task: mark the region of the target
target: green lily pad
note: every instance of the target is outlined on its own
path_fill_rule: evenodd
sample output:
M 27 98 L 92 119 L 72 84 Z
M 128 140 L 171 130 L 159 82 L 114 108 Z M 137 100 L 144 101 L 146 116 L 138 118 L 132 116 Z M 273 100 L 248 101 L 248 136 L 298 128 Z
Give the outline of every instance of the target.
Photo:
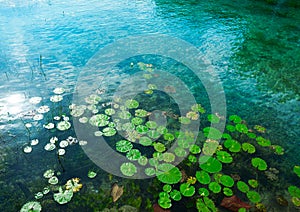
M 133 176 L 136 172 L 137 174 L 137 169 L 135 165 L 134 164 L 130 162 L 125 162 L 127 163 L 123 163 L 120 168 L 121 171 L 123 175 L 128 176 Z
M 221 185 L 219 183 L 215 182 L 211 182 L 208 186 L 209 189 L 214 193 L 220 193 L 221 189 Z
M 140 137 L 139 142 L 140 144 L 144 146 L 148 146 L 152 145 L 152 140 L 148 137 Z
M 141 156 L 141 152 L 137 149 L 132 149 L 128 151 L 126 155 L 126 157 L 130 160 L 135 161 L 133 160 L 138 160 Z
M 97 173 L 91 170 L 89 170 L 88 173 L 88 177 L 91 178 L 91 179 L 96 177 L 97 175 Z
M 185 117 L 179 117 L 178 120 L 181 124 L 183 124 L 187 125 L 191 123 L 191 120 L 189 118 Z
M 205 113 L 205 109 L 200 105 L 202 104 L 195 104 L 191 106 L 191 110 L 195 112 L 200 112 L 201 114 Z
M 145 125 L 150 129 L 154 129 L 157 128 L 157 123 L 154 121 L 148 121 L 148 123 L 147 121 Z
M 166 183 L 163 187 L 163 191 L 169 193 L 172 189 L 171 185 L 167 184 Z
M 147 133 L 148 136 L 153 139 L 158 139 L 161 135 L 158 131 L 154 130 L 149 130 Z
M 205 195 L 206 197 L 209 196 L 209 191 L 205 188 L 199 188 L 198 192 L 200 196 L 204 197 Z
M 214 123 L 219 123 L 220 119 L 219 117 L 214 114 L 209 114 L 207 117 L 209 122 Z
M 219 162 L 216 158 L 208 156 L 201 156 L 199 159 L 200 168 L 209 173 L 216 173 L 222 170 L 222 166 L 221 162 Z
M 125 106 L 129 109 L 134 109 L 139 107 L 139 102 L 133 99 L 129 99 L 131 100 L 127 100 L 125 103 Z
M 155 169 L 151 167 L 147 168 L 146 167 L 145 171 L 144 171 L 147 176 L 154 176 L 156 173 Z
M 288 189 L 289 194 L 293 197 L 295 197 L 300 198 L 300 190 L 297 186 L 291 185 L 293 186 L 289 186 Z
M 256 130 L 261 133 L 265 133 L 266 132 L 266 128 L 264 127 L 259 125 L 255 125 L 254 128 Z
M 144 117 L 148 116 L 148 112 L 145 110 L 141 109 L 137 109 L 136 111 L 135 109 L 135 116 L 138 117 Z
M 232 187 L 234 185 L 234 181 L 232 177 L 228 175 L 222 175 L 220 178 L 220 183 L 226 187 Z
M 253 203 L 255 203 L 260 202 L 261 198 L 259 194 L 260 193 L 258 193 L 255 191 L 248 191 L 246 194 L 249 200 Z
M 96 114 L 98 115 L 94 115 L 90 118 L 89 123 L 94 126 L 101 127 L 102 127 L 106 126 L 109 122 L 108 119 L 109 121 L 109 116 L 108 116 L 104 114 Z
M 221 139 L 222 137 L 222 133 L 217 129 L 213 127 L 205 127 L 203 130 L 204 135 L 208 138 L 210 139 L 217 140 Z
M 48 183 L 52 185 L 56 185 L 58 182 L 58 178 L 55 176 L 51 176 L 53 177 L 49 178 Z
M 73 197 L 73 193 L 72 189 L 67 190 L 63 190 L 62 187 L 59 187 L 59 191 L 58 193 L 54 193 L 53 197 L 56 202 L 60 204 L 65 204 L 69 202 L 72 198 Z
M 275 151 L 273 152 L 277 155 L 283 155 L 284 153 L 284 148 L 278 145 L 272 145 L 271 148 Z
M 250 154 L 256 153 L 255 152 L 256 150 L 254 145 L 253 145 L 249 143 L 243 143 L 242 146 L 243 151 L 248 152 Z
M 166 192 L 160 192 L 159 195 L 158 203 L 163 209 L 167 209 L 171 207 L 172 206 L 170 197 L 168 193 Z
M 102 131 L 104 136 L 111 137 L 109 136 L 114 136 L 116 133 L 117 132 L 115 128 L 111 127 L 105 127 Z
M 174 138 L 175 138 L 173 134 L 169 133 L 165 133 L 163 137 L 164 137 L 165 140 L 170 141 L 174 140 Z
M 193 163 L 196 163 L 197 161 L 197 157 L 193 155 L 189 155 L 188 158 L 189 161 Z
M 294 197 L 292 197 L 292 202 L 295 206 L 300 207 L 300 198 Z
M 164 152 L 166 149 L 165 145 L 159 142 L 158 143 L 154 143 L 153 145 L 155 150 L 158 152 Z
M 205 155 L 209 155 L 209 156 L 213 155 L 216 151 L 219 145 L 219 142 L 215 140 L 209 139 L 207 139 L 204 144 L 202 150 L 202 151 Z
M 263 159 L 256 157 L 257 158 L 252 158 L 251 162 L 253 167 L 257 168 L 258 170 L 263 171 L 267 169 L 267 164 Z
M 131 119 L 131 123 L 135 125 L 140 125 L 144 122 L 142 118 L 138 117 L 135 117 Z
M 226 128 L 229 132 L 234 132 L 236 130 L 235 126 L 228 124 L 227 123 Z
M 172 153 L 166 152 L 162 154 L 163 160 L 168 163 L 173 162 L 175 159 L 175 155 Z
M 271 146 L 271 144 L 270 140 L 264 138 L 260 136 L 256 138 L 257 143 L 261 146 L 266 147 Z
M 295 165 L 293 169 L 293 171 L 299 178 L 300 176 L 300 166 L 296 165 Z
M 147 127 L 143 125 L 139 125 L 137 126 L 136 127 L 136 131 L 141 134 L 145 134 L 149 131 L 148 127 Z
M 239 142 L 232 139 L 228 139 L 230 140 L 226 140 L 224 143 L 224 145 L 229 151 L 234 152 L 239 152 L 241 149 L 241 144 Z
M 254 179 L 250 179 L 249 181 L 248 179 L 248 184 L 253 188 L 257 188 L 259 184 L 258 185 L 258 181 Z
M 196 175 L 197 180 L 202 184 L 209 184 L 211 180 L 210 175 L 205 171 L 197 171 L 195 177 Z
M 145 166 L 148 162 L 148 161 L 147 157 L 143 156 L 142 156 L 138 159 L 138 163 L 143 166 Z
M 201 152 L 201 148 L 197 145 L 193 144 L 195 145 L 192 145 L 189 149 L 190 153 L 195 154 L 199 154 Z
M 229 120 L 234 122 L 236 124 L 243 122 L 242 121 L 241 117 L 240 117 L 237 115 L 231 115 L 230 117 L 229 115 Z
M 246 134 L 248 133 L 248 129 L 246 125 L 244 124 L 239 123 L 238 125 L 237 123 L 235 127 L 238 132 Z
M 239 189 L 241 192 L 246 193 L 249 191 L 249 187 L 246 183 L 242 181 L 238 181 L 237 184 L 238 191 Z
M 129 141 L 125 140 L 121 140 L 117 142 L 116 145 L 116 150 L 120 152 L 126 152 L 130 151 L 133 147 L 133 144 Z
M 232 189 L 226 187 L 222 189 L 224 190 L 223 191 L 224 195 L 229 196 L 233 196 L 233 192 Z
M 175 189 L 173 189 L 170 193 L 170 197 L 174 200 L 176 201 L 180 201 L 182 197 L 180 191 L 179 191 Z
M 179 169 L 178 168 L 171 164 L 165 163 L 161 163 L 163 164 L 159 164 L 157 168 L 158 168 L 158 171 L 156 173 L 158 180 L 159 180 L 164 183 L 169 184 L 175 184 L 179 182 L 181 180 L 182 176 L 182 175 Z
M 249 132 L 248 131 L 247 136 L 252 139 L 256 138 L 256 134 L 251 132 Z
M 58 123 L 57 124 L 56 128 L 61 131 L 64 131 L 70 129 L 71 125 L 71 123 L 67 121 L 62 121 Z
M 225 163 L 231 163 L 233 160 L 233 158 L 228 152 L 224 151 L 219 151 L 216 153 L 216 157 L 220 162 Z
M 22 206 L 22 209 L 21 207 L 20 212 L 40 212 L 42 209 L 42 207 L 40 203 L 36 201 L 31 201 L 29 202 L 28 202 Z
M 105 109 L 104 113 L 110 116 L 114 114 L 115 114 L 115 110 L 112 108 L 109 108 Z
M 187 154 L 186 150 L 180 147 L 176 147 L 174 151 L 175 155 L 179 157 L 185 157 Z
M 195 187 L 191 185 L 188 183 L 182 183 L 180 186 L 180 191 L 182 195 L 186 197 L 190 197 L 194 195 L 195 193 Z
M 131 113 L 129 111 L 123 110 L 119 112 L 118 113 L 118 117 L 122 119 L 126 120 L 131 118 Z
M 50 177 L 54 176 L 54 170 L 52 169 L 48 169 L 50 170 L 46 170 L 43 175 L 45 178 L 52 178 Z

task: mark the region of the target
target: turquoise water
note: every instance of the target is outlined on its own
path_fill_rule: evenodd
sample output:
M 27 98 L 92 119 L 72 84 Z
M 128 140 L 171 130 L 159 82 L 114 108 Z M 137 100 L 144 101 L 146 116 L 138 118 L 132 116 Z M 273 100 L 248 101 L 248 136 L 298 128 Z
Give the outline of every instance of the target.
M 152 34 L 164 34 L 181 39 L 196 47 L 211 65 L 214 71 L 221 80 L 225 95 L 227 116 L 234 114 L 241 116 L 250 127 L 258 124 L 267 128 L 266 136 L 275 144 L 282 145 L 287 153 L 283 156 L 271 156 L 268 162 L 280 170 L 279 177 L 287 180 L 272 182 L 275 187 L 268 188 L 270 193 L 263 189 L 263 203 L 275 211 L 288 209 L 274 203 L 275 195 L 282 195 L 290 201 L 290 196 L 285 189 L 272 196 L 273 191 L 294 184 L 299 187 L 299 180 L 292 171 L 293 165 L 299 165 L 299 148 L 300 86 L 300 21 L 299 8 L 286 1 L 270 4 L 263 1 L 165 1 L 161 0 L 119 1 L 78 1 L 72 3 L 60 1 L 0 1 L 0 131 L 0 182 L 1 186 L 0 205 L 1 211 L 17 211 L 28 201 L 34 200 L 34 194 L 42 190 L 48 184 L 43 176 L 44 170 L 51 169 L 62 172 L 59 179 L 62 183 L 73 177 L 81 178 L 83 185 L 80 195 L 75 194 L 71 202 L 65 205 L 60 205 L 53 201 L 52 194 L 45 195 L 40 200 L 44 211 L 82 211 L 82 207 L 91 212 L 96 204 L 110 208 L 114 206 L 109 198 L 111 184 L 116 181 L 126 187 L 117 207 L 127 204 L 137 206 L 129 193 L 135 192 L 144 200 L 140 206 L 142 212 L 146 207 L 146 198 L 152 203 L 157 202 L 156 190 L 152 188 L 152 192 L 145 192 L 147 180 L 141 181 L 134 187 L 131 182 L 109 175 L 91 162 L 78 145 L 71 146 L 66 155 L 58 162 L 55 152 L 45 153 L 43 147 L 53 134 L 42 127 L 54 114 L 46 114 L 42 121 L 34 121 L 24 114 L 39 107 L 29 103 L 29 99 L 36 96 L 43 97 L 42 105 L 50 105 L 52 111 L 67 113 L 67 107 L 71 102 L 78 78 L 90 60 L 98 51 L 122 38 Z M 100 88 L 106 90 L 104 95 L 111 96 L 120 82 L 138 71 L 137 62 L 151 63 L 155 68 L 175 75 L 183 81 L 198 102 L 210 111 L 209 99 L 201 82 L 192 71 L 182 64 L 167 58 L 155 55 L 137 55 L 118 64 L 118 69 L 105 74 Z M 64 87 L 64 103 L 55 104 L 49 101 L 53 88 Z M 30 139 L 38 138 L 40 143 L 28 154 L 22 152 Z M 56 132 L 59 137 L 77 136 L 72 128 L 67 132 Z M 90 169 L 97 170 L 98 176 L 94 179 L 88 179 L 86 175 Z M 165 109 L 168 105 L 163 97 L 156 101 Z M 34 126 L 29 129 L 25 127 L 24 123 L 30 123 Z M 296 210 L 289 201 L 290 211 Z M 146 96 L 140 95 L 140 104 Z M 135 63 L 133 69 L 129 68 L 131 62 Z M 216 199 L 216 205 L 220 205 L 220 199 Z M 155 109 L 145 103 L 149 110 Z

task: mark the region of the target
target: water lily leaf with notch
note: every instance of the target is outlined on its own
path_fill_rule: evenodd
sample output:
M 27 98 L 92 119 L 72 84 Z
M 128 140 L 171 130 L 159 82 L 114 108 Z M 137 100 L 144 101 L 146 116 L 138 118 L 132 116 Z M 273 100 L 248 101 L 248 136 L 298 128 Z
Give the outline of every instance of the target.
M 249 200 L 253 203 L 255 203 L 260 202 L 261 198 L 259 194 L 260 193 L 258 193 L 255 191 L 248 191 L 246 194 Z
M 209 122 L 214 123 L 219 123 L 220 119 L 219 117 L 214 114 L 209 114 L 207 117 Z
M 231 163 L 233 161 L 233 157 L 230 155 L 231 154 L 225 151 L 217 151 L 216 153 L 216 157 L 220 162 L 225 163 Z
M 283 155 L 284 153 L 284 148 L 278 145 L 272 145 L 271 148 L 275 151 L 273 152 L 277 155 Z
M 178 120 L 181 124 L 185 124 L 186 125 L 191 123 L 191 120 L 189 118 L 185 117 L 179 117 Z
M 170 197 L 168 193 L 164 192 L 160 192 L 158 202 L 159 206 L 163 208 L 163 209 L 167 209 L 171 207 L 172 206 L 171 199 L 168 197 Z
M 73 193 L 72 189 L 67 190 L 63 190 L 62 187 L 59 187 L 59 191 L 58 193 L 54 193 L 53 196 L 54 200 L 58 203 L 61 204 L 65 204 L 69 202 L 72 198 L 73 197 Z
M 101 127 L 102 127 L 106 126 L 109 122 L 108 119 L 109 121 L 109 116 L 108 116 L 104 114 L 98 114 L 94 115 L 90 118 L 89 123 L 94 126 Z
M 259 185 L 257 180 L 253 179 L 249 179 L 248 182 L 249 185 L 253 188 L 257 188 L 258 186 Z
M 201 148 L 197 145 L 196 144 L 192 145 L 189 149 L 190 153 L 195 154 L 199 154 L 201 152 Z
M 151 167 L 147 168 L 146 167 L 145 171 L 144 171 L 147 176 L 154 176 L 156 173 L 155 169 Z
M 123 110 L 119 112 L 118 113 L 118 117 L 122 119 L 126 119 L 124 120 L 129 119 L 131 118 L 131 113 L 129 111 Z
M 180 186 L 180 191 L 182 195 L 186 197 L 190 197 L 194 195 L 195 193 L 195 187 L 191 185 L 188 183 L 182 183 Z
M 126 140 L 121 140 L 117 142 L 116 145 L 116 150 L 120 152 L 126 152 L 130 151 L 133 147 L 133 145 L 130 141 Z
M 224 190 L 223 191 L 224 195 L 228 196 L 232 196 L 233 194 L 233 193 L 232 189 L 226 187 L 222 189 Z
M 252 158 L 251 162 L 253 167 L 257 168 L 258 170 L 263 171 L 267 169 L 267 164 L 263 159 L 256 157 L 257 158 Z
M 163 136 L 166 141 L 171 141 L 175 139 L 173 138 L 175 138 L 173 134 L 169 133 L 165 133 Z
M 115 128 L 111 127 L 107 127 L 102 130 L 104 136 L 105 136 L 109 137 L 115 135 L 117 131 L 116 130 Z
M 152 145 L 152 141 L 149 137 L 143 136 L 145 137 L 140 137 L 139 142 L 140 144 L 144 146 L 148 146 Z
M 187 154 L 186 150 L 181 147 L 176 147 L 174 151 L 175 155 L 179 157 L 185 157 Z
M 106 109 L 105 109 L 104 113 L 107 115 L 111 116 L 111 115 L 115 114 L 115 110 L 112 108 L 108 108 Z
M 300 198 L 294 197 L 292 197 L 292 202 L 295 206 L 300 207 Z
M 137 169 L 135 165 L 134 164 L 130 162 L 125 162 L 127 163 L 123 163 L 120 167 L 120 171 L 121 171 L 123 175 L 128 176 L 133 176 L 136 172 L 137 174 Z
M 219 162 L 216 158 L 209 156 L 202 156 L 199 158 L 199 162 L 200 168 L 209 173 L 216 173 L 222 170 L 222 166 L 221 162 Z
M 137 109 L 136 111 L 135 109 L 135 116 L 138 117 L 144 117 L 148 116 L 148 112 L 145 110 L 141 109 Z
M 221 139 L 222 137 L 222 133 L 217 129 L 213 127 L 205 127 L 203 130 L 203 132 L 205 136 L 206 137 L 210 139 L 217 140 Z
M 231 139 L 229 139 L 225 141 L 224 144 L 224 145 L 229 151 L 234 152 L 239 152 L 241 149 L 241 145 L 238 141 Z
M 178 201 L 180 201 L 182 197 L 180 192 L 178 190 L 174 189 L 170 192 L 170 196 L 173 200 Z
M 211 182 L 208 186 L 209 189 L 214 193 L 220 193 L 221 189 L 221 185 L 219 183 L 215 182 Z
M 237 123 L 235 127 L 238 132 L 246 134 L 248 133 L 248 129 L 246 125 L 244 124 L 238 123 L 238 125 Z
M 254 145 L 253 145 L 249 143 L 243 143 L 242 146 L 243 151 L 248 152 L 250 154 L 256 153 L 255 152 L 256 150 Z
M 209 196 L 209 191 L 205 188 L 201 187 L 203 188 L 199 188 L 198 192 L 200 196 L 204 197 L 205 195 L 206 197 Z
M 220 178 L 220 183 L 226 187 L 232 187 L 234 185 L 234 181 L 232 177 L 228 175 L 222 175 Z
M 149 130 L 147 133 L 148 136 L 153 139 L 158 139 L 161 135 L 158 131 L 154 130 Z
M 128 99 L 130 100 L 126 100 L 125 105 L 128 109 L 135 109 L 139 107 L 139 102 L 133 99 Z
M 229 115 L 229 120 L 234 122 L 236 124 L 243 122 L 242 121 L 241 117 L 240 117 L 237 115 L 231 115 L 230 117 Z
M 227 123 L 226 128 L 229 132 L 234 132 L 236 130 L 235 126 L 228 124 Z
M 126 155 L 126 157 L 130 160 L 138 160 L 141 156 L 141 152 L 137 149 L 132 149 L 128 151 Z
M 42 207 L 40 203 L 36 201 L 31 201 L 26 203 L 25 203 L 20 210 L 20 212 L 40 212 L 42 209 Z
M 145 134 L 149 131 L 148 127 L 147 127 L 143 125 L 139 125 L 137 126 L 136 127 L 136 131 L 141 134 Z
M 215 140 L 209 139 L 207 139 L 204 144 L 202 150 L 202 151 L 205 155 L 209 155 L 209 156 L 213 155 L 216 151 L 219 145 L 219 142 Z
M 167 133 L 168 131 L 168 129 L 164 126 L 158 126 L 156 130 L 158 133 L 162 135 Z
M 169 152 L 166 152 L 162 154 L 163 160 L 168 163 L 173 162 L 175 159 L 175 155 L 174 154 Z
M 197 161 L 197 157 L 193 155 L 189 155 L 188 158 L 188 160 L 192 163 L 196 163 Z
M 88 173 L 88 177 L 91 178 L 91 179 L 96 177 L 97 175 L 97 173 L 91 170 L 89 170 Z
M 200 105 L 202 104 L 195 104 L 191 106 L 191 110 L 195 112 L 200 112 L 201 114 L 205 113 L 205 109 Z
M 296 165 L 295 165 L 293 169 L 293 171 L 299 178 L 300 176 L 300 166 Z
M 238 191 L 239 189 L 241 192 L 246 193 L 249 191 L 249 187 L 246 183 L 242 181 L 238 181 L 237 184 Z
M 142 118 L 138 117 L 134 117 L 131 119 L 131 123 L 135 125 L 141 125 L 144 121 Z
M 145 125 L 150 129 L 154 129 L 157 128 L 157 123 L 154 121 L 148 121 L 148 123 L 147 121 Z
M 145 156 L 140 156 L 142 157 L 138 158 L 138 162 L 140 165 L 145 166 L 148 162 L 148 158 Z
M 270 140 L 264 138 L 260 136 L 256 138 L 257 143 L 261 146 L 266 147 L 271 146 L 271 144 Z
M 158 143 L 154 143 L 153 145 L 155 150 L 158 152 L 164 152 L 166 149 L 165 145 L 159 142 Z
M 288 189 L 289 194 L 293 197 L 295 197 L 300 198 L 300 190 L 297 186 L 291 185 L 293 186 L 289 186 Z
M 172 189 L 171 185 L 167 184 L 166 183 L 163 187 L 163 191 L 169 193 Z
M 182 176 L 182 175 L 179 169 L 173 165 L 171 164 L 166 163 L 162 163 L 157 166 L 158 171 L 156 173 L 158 180 L 164 183 L 169 184 L 175 184 L 179 182 L 181 180 Z
M 201 170 L 203 171 L 197 171 L 195 177 L 196 175 L 197 180 L 202 184 L 209 184 L 211 181 L 210 175 L 205 171 Z

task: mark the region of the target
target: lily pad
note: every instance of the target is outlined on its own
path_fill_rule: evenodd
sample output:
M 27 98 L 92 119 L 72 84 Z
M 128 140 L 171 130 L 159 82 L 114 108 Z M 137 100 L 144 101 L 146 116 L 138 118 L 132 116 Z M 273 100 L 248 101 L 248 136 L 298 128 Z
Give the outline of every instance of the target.
M 223 191 L 224 195 L 228 196 L 232 196 L 233 194 L 233 193 L 232 189 L 226 187 L 222 189 L 224 190 Z
M 204 135 L 208 138 L 210 139 L 217 140 L 221 139 L 222 135 L 222 133 L 217 129 L 213 127 L 205 127 L 203 130 Z
M 135 117 L 131 119 L 131 123 L 135 125 L 140 125 L 144 122 L 142 118 L 138 117 Z
M 193 145 L 189 148 L 190 152 L 190 153 L 195 154 L 199 154 L 201 152 L 201 148 L 197 145 L 193 144 L 195 145 Z
M 293 171 L 299 178 L 300 176 L 300 166 L 296 165 L 295 165 L 293 169 Z
M 147 157 L 143 156 L 142 156 L 138 158 L 138 163 L 143 166 L 145 166 L 148 162 L 148 161 Z
M 120 152 L 126 152 L 130 151 L 133 147 L 133 145 L 130 141 L 126 140 L 121 140 L 117 142 L 116 145 L 116 150 Z
M 59 191 L 58 193 L 54 193 L 54 195 L 53 196 L 55 201 L 60 204 L 65 204 L 67 203 L 72 199 L 73 195 L 73 191 L 71 190 L 63 190 L 62 187 L 59 187 Z
M 238 132 L 246 134 L 248 133 L 248 129 L 246 125 L 244 124 L 239 123 L 239 125 L 238 123 L 235 127 Z
M 170 196 L 173 200 L 178 201 L 180 201 L 182 197 L 180 192 L 178 190 L 174 189 L 170 192 Z
M 175 155 L 172 153 L 166 152 L 162 154 L 163 160 L 168 163 L 173 162 L 175 159 Z
M 182 195 L 186 197 L 190 197 L 194 195 L 195 193 L 195 187 L 191 185 L 188 183 L 182 183 L 180 186 L 180 191 Z
M 251 154 L 255 153 L 256 150 L 254 145 L 253 145 L 249 143 L 243 143 L 242 146 L 243 151 L 247 152 Z
M 54 176 L 54 170 L 52 169 L 48 169 L 50 170 L 46 170 L 43 175 L 45 178 L 52 178 L 50 177 Z
M 239 189 L 241 192 L 246 193 L 249 191 L 249 187 L 246 183 L 242 181 L 238 181 L 237 184 L 238 191 Z
M 234 180 L 228 175 L 222 175 L 220 178 L 220 183 L 225 186 L 228 187 L 232 187 L 234 184 Z
M 28 202 L 22 206 L 22 209 L 21 207 L 20 212 L 40 212 L 42 209 L 42 207 L 40 203 L 36 201 L 31 201 L 29 202 Z
M 224 151 L 219 151 L 216 153 L 216 157 L 220 162 L 225 163 L 231 163 L 233 160 L 233 158 L 228 152 Z
M 133 99 L 129 99 L 131 100 L 126 100 L 125 105 L 128 109 L 134 109 L 139 107 L 139 102 Z
M 148 123 L 147 121 L 145 125 L 150 129 L 154 129 L 157 128 L 157 123 L 154 121 L 148 121 Z
M 126 155 L 126 157 L 130 160 L 138 160 L 141 156 L 141 152 L 137 149 L 132 149 L 128 151 Z
M 212 123 L 219 123 L 220 119 L 219 117 L 214 114 L 209 114 L 207 117 L 209 122 L 210 121 Z
M 173 138 L 175 138 L 173 134 L 169 133 L 165 133 L 164 136 L 163 136 L 166 141 L 171 141 L 175 139 Z
M 147 134 L 150 138 L 154 139 L 158 139 L 161 135 L 158 131 L 154 130 L 149 130 Z
M 97 173 L 91 170 L 89 170 L 88 173 L 88 177 L 91 178 L 91 179 L 96 177 L 97 175 Z
M 190 124 L 191 120 L 189 118 L 185 117 L 179 117 L 178 120 L 180 123 L 185 124 L 185 125 Z
M 154 176 L 156 173 L 155 169 L 151 167 L 145 169 L 145 174 L 148 176 Z
M 250 179 L 249 178 L 248 183 L 252 188 L 257 188 L 258 186 L 258 181 L 254 179 Z
M 234 122 L 236 124 L 243 122 L 242 121 L 241 117 L 240 117 L 237 115 L 231 115 L 230 117 L 229 115 L 229 120 Z
M 137 109 L 136 111 L 135 109 L 135 116 L 138 117 L 144 117 L 148 116 L 148 112 L 145 110 L 141 109 Z
M 263 159 L 256 157 L 257 158 L 252 158 L 251 162 L 253 166 L 254 167 L 261 171 L 263 171 L 267 169 L 267 164 Z
M 249 200 L 253 203 L 255 203 L 260 202 L 261 198 L 259 194 L 260 193 L 258 193 L 255 191 L 248 191 L 246 194 Z
M 197 180 L 202 184 L 209 184 L 211 180 L 210 175 L 205 171 L 197 171 L 195 177 L 196 175 Z
M 289 194 L 293 197 L 295 197 L 300 198 L 300 188 L 297 187 L 297 186 L 291 185 L 293 186 L 289 186 L 288 189 Z
M 169 194 L 168 194 L 165 192 L 160 192 L 158 202 L 159 206 L 163 208 L 163 209 L 167 209 L 171 207 L 172 205 L 170 197 L 169 199 Z
M 158 152 L 164 152 L 166 149 L 165 145 L 159 142 L 158 143 L 154 143 L 154 145 L 153 145 L 155 150 Z
M 114 136 L 117 132 L 115 128 L 111 127 L 107 127 L 102 130 L 104 136 L 111 137 L 109 136 Z
M 203 108 L 201 104 L 195 104 L 191 106 L 191 110 L 196 112 L 200 112 L 201 114 L 205 113 L 205 109 Z
M 58 182 L 58 178 L 55 176 L 51 176 L 53 177 L 49 178 L 48 183 L 52 185 L 56 185 Z
M 185 157 L 187 154 L 186 150 L 181 147 L 176 147 L 174 151 L 175 155 L 179 157 Z
M 135 165 L 134 164 L 130 162 L 125 162 L 127 163 L 123 163 L 120 168 L 121 171 L 123 175 L 128 176 L 133 176 L 136 172 L 137 174 L 137 169 Z
M 222 170 L 222 165 L 216 158 L 208 156 L 203 156 L 199 158 L 199 160 L 200 168 L 209 173 L 216 173 Z
M 63 131 L 67 130 L 71 127 L 71 123 L 67 121 L 62 121 L 58 123 L 57 124 L 56 128 L 61 131 Z
M 209 191 L 205 188 L 199 188 L 198 192 L 200 196 L 204 197 L 205 196 L 209 196 Z
M 257 143 L 261 146 L 266 147 L 271 146 L 271 141 L 260 136 L 256 138 Z
M 164 183 L 169 184 L 175 184 L 179 182 L 181 180 L 182 176 L 182 175 L 179 169 L 178 168 L 171 164 L 165 163 L 161 163 L 163 164 L 159 164 L 157 168 L 158 168 L 158 171 L 156 173 L 158 180 L 159 180 Z
M 215 182 L 211 182 L 208 186 L 209 189 L 214 193 L 219 193 L 221 190 L 221 185 L 219 183 Z
M 172 189 L 171 185 L 167 184 L 166 183 L 163 187 L 163 191 L 164 191 L 168 193 L 172 190 Z
M 136 131 L 141 134 L 144 134 L 148 132 L 149 130 L 149 128 L 144 125 L 139 125 L 137 126 L 136 127 Z
M 140 144 L 144 146 L 148 146 L 152 145 L 152 141 L 149 137 L 143 136 L 145 137 L 140 137 L 139 142 Z
M 225 141 L 224 144 L 224 145 L 229 151 L 234 152 L 235 152 L 235 153 L 240 151 L 241 149 L 241 145 L 238 141 L 231 139 L 229 139 Z

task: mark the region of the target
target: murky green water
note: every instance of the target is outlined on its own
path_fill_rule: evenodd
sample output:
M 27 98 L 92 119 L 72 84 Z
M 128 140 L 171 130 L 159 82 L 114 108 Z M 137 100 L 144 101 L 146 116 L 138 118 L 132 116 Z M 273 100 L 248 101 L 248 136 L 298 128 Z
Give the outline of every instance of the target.
M 151 210 L 153 204 L 157 203 L 163 184 L 157 180 L 130 180 L 109 174 L 92 162 L 78 143 L 62 148 L 66 150 L 65 155 L 57 156 L 58 142 L 54 151 L 45 151 L 44 147 L 54 135 L 60 140 L 66 140 L 69 136 L 78 137 L 72 121 L 78 119 L 70 115 L 69 106 L 80 88 L 77 83 L 86 67 L 97 69 L 94 56 L 106 46 L 126 37 L 154 34 L 165 34 L 185 41 L 197 48 L 206 61 L 210 61 L 213 72 L 220 78 L 226 100 L 226 113 L 219 114 L 228 117 L 234 114 L 241 116 L 249 128 L 255 132 L 254 125 L 266 126 L 266 133 L 259 134 L 271 140 L 272 144 L 280 145 L 286 150 L 284 155 L 271 154 L 270 147 L 262 148 L 258 146 L 255 156 L 234 152 L 222 147 L 235 157 L 234 163 L 228 166 L 224 165 L 223 174 L 238 174 L 243 181 L 254 178 L 259 180 L 260 187 L 251 189 L 260 193 L 262 203 L 267 207 L 267 211 L 296 211 L 288 186 L 294 185 L 300 188 L 299 179 L 293 171 L 294 165 L 299 165 L 299 139 L 300 95 L 299 91 L 300 71 L 300 21 L 299 4 L 291 1 L 280 1 L 273 3 L 262 1 L 165 1 L 161 0 L 117 1 L 103 0 L 105 1 L 77 1 L 72 3 L 57 1 L 0 1 L 0 186 L 0 211 L 18 211 L 29 201 L 39 201 L 44 211 L 100 211 L 106 208 L 119 208 L 125 205 L 131 205 L 141 211 Z M 163 117 L 161 124 L 167 126 L 169 131 L 176 135 L 180 110 L 176 97 L 185 100 L 190 93 L 208 112 L 201 115 L 200 130 L 209 125 L 206 117 L 211 112 L 211 97 L 205 87 L 205 80 L 217 83 L 211 79 L 209 74 L 200 79 L 197 71 L 193 70 L 180 61 L 154 54 L 133 56 L 122 61 L 110 71 L 95 71 L 95 78 L 89 76 L 87 83 L 99 78 L 98 94 L 103 99 L 96 104 L 101 113 L 110 106 L 111 98 L 118 90 L 118 86 L 125 81 L 129 84 L 122 89 L 128 91 L 125 96 L 141 88 L 144 90 L 135 97 L 139 102 L 139 107 L 151 111 L 161 111 L 156 117 Z M 53 169 L 59 181 L 58 185 L 63 186 L 70 179 L 79 177 L 83 186 L 79 192 L 75 192 L 70 202 L 62 205 L 53 200 L 53 194 L 58 193 L 58 186 L 49 184 L 43 173 L 49 169 Z M 279 171 L 272 180 L 268 178 L 268 172 L 255 170 L 251 165 L 251 157 L 259 157 L 265 159 L 269 168 L 275 168 Z M 199 196 L 197 190 L 192 201 L 185 196 L 180 202 L 172 201 L 172 211 L 196 211 L 195 201 Z M 49 123 L 59 124 L 64 115 L 70 117 L 71 128 L 65 131 L 46 129 L 42 126 Z M 125 189 L 121 198 L 114 204 L 111 198 L 111 185 L 116 182 Z M 117 137 L 106 136 L 108 144 L 114 149 L 118 140 L 129 137 L 128 132 L 122 128 L 124 132 L 119 131 Z M 55 88 L 63 88 L 63 100 L 56 103 L 50 100 Z M 189 176 L 193 176 L 197 163 L 190 167 L 186 161 L 179 165 L 180 169 L 186 171 Z M 212 199 L 220 210 L 226 210 L 219 205 L 224 197 L 222 193 L 215 194 L 210 190 Z M 41 114 L 37 111 L 43 105 L 48 105 L 51 111 L 43 113 L 43 119 L 34 121 L 34 115 Z M 235 185 L 231 190 L 244 201 L 255 206 L 244 193 L 238 190 Z M 142 71 L 146 73 L 142 81 L 130 81 L 131 77 Z M 233 137 L 240 142 L 250 142 L 251 138 L 233 133 Z M 33 196 L 42 191 L 47 186 L 51 191 L 38 200 Z M 154 153 L 145 147 L 137 147 L 143 154 L 150 155 Z M 201 132 L 196 143 L 202 147 L 205 137 Z M 288 206 L 279 205 L 278 200 L 281 196 L 288 201 Z M 33 97 L 43 97 L 39 104 L 30 103 Z M 98 174 L 94 179 L 88 178 L 87 173 L 92 170 Z M 151 81 L 163 86 L 160 91 L 153 88 Z M 167 79 L 168 74 L 176 77 L 181 81 L 160 79 Z M 187 90 L 175 89 L 182 82 Z M 168 45 L 168 41 L 157 46 L 157 50 Z M 29 143 L 34 139 L 40 140 L 37 146 Z M 185 48 L 173 49 L 180 55 Z M 32 148 L 31 153 L 26 153 L 26 147 Z M 202 184 L 197 181 L 196 190 Z M 180 189 L 176 183 L 172 189 Z M 53 118 L 60 115 L 60 121 Z M 190 110 L 187 103 L 186 113 Z M 185 62 L 190 59 L 188 53 Z M 128 43 L 128 53 L 131 47 Z M 201 68 L 207 67 L 203 63 Z

